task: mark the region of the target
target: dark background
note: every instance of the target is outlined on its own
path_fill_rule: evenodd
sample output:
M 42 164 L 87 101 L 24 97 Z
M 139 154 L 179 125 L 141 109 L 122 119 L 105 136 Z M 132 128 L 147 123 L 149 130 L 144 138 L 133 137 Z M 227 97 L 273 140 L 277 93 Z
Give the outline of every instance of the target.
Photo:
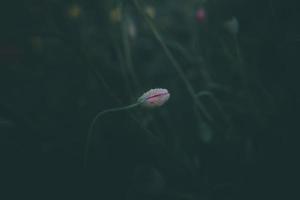
M 300 44 L 299 11 L 297 1 L 262 0 L 150 1 L 137 1 L 156 13 L 147 17 L 147 11 L 140 12 L 133 1 L 85 0 L 72 1 L 50 0 L 44 1 L 30 0 L 2 2 L 0 44 L 0 121 L 1 183 L 1 199 L 18 199 L 28 197 L 43 199 L 71 198 L 90 199 L 268 199 L 280 198 L 284 199 L 294 197 L 299 184 L 296 176 L 298 155 L 298 91 L 299 84 L 298 75 Z M 158 87 L 167 88 L 171 95 L 170 101 L 160 108 L 150 110 L 137 108 L 130 111 L 107 114 L 96 123 L 88 161 L 88 167 L 84 168 L 83 152 L 90 123 L 98 111 L 134 103 L 138 97 L 149 89 Z M 185 84 L 161 44 L 165 44 L 183 71 L 186 78 L 196 92 L 205 91 L 213 95 L 217 103 L 207 95 L 199 99 L 214 120 L 209 120 L 204 117 L 201 109 L 197 108 Z M 233 35 L 224 28 L 224 23 L 234 17 L 239 21 L 239 29 L 236 42 Z M 207 16 L 204 22 L 196 21 L 195 14 L 199 8 L 205 8 Z M 151 20 L 162 37 L 164 42 L 158 41 L 146 20 Z M 130 32 L 129 26 L 134 26 L 135 33 Z

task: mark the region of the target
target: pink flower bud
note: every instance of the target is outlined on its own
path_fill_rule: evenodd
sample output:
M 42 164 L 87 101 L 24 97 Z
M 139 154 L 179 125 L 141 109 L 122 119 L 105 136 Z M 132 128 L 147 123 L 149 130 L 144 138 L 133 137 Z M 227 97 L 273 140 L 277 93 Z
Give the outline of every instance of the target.
M 143 94 L 141 97 L 139 97 L 137 101 L 138 101 L 142 106 L 150 108 L 158 107 L 162 105 L 169 99 L 170 95 L 167 89 L 164 89 L 158 88 L 156 89 L 152 89 Z
M 196 12 L 196 16 L 195 16 L 197 21 L 200 23 L 204 23 L 206 20 L 206 12 L 204 8 L 199 8 Z

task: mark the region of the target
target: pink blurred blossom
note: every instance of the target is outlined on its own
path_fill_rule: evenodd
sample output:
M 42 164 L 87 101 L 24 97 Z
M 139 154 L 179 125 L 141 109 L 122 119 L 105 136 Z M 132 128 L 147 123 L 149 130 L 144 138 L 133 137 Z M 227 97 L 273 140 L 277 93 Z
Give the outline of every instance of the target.
M 207 17 L 206 10 L 204 8 L 200 8 L 198 9 L 197 9 L 195 17 L 196 17 L 197 22 L 202 23 L 204 23 L 205 22 Z

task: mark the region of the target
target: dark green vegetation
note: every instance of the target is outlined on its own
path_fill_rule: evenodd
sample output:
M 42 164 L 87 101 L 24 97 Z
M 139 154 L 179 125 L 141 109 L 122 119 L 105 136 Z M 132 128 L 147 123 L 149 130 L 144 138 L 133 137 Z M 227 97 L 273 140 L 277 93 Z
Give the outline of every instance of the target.
M 0 121 L 1 180 L 4 184 L 4 189 L 13 199 L 24 199 L 29 195 L 37 196 L 41 199 L 116 199 L 141 200 L 160 199 L 164 200 L 225 199 L 273 199 L 278 196 L 284 199 L 293 194 L 294 160 L 296 141 L 292 137 L 298 133 L 295 124 L 299 118 L 295 113 L 297 106 L 299 54 L 300 47 L 299 12 L 293 1 L 263 0 L 174 0 L 154 1 L 138 0 L 118 1 L 107 0 L 75 1 L 49 0 L 45 1 L 29 0 L 25 1 L 8 1 L 2 8 L 0 48 Z M 86 169 L 83 164 L 83 156 L 89 125 L 96 113 L 102 110 L 134 103 L 138 97 L 149 89 L 158 87 L 167 88 L 172 96 L 165 106 L 150 110 L 140 108 L 105 115 L 97 122 Z M 233 17 L 238 20 L 239 30 L 236 35 L 229 32 L 224 24 Z M 205 21 L 197 21 L 195 17 L 197 9 L 203 7 L 207 13 Z

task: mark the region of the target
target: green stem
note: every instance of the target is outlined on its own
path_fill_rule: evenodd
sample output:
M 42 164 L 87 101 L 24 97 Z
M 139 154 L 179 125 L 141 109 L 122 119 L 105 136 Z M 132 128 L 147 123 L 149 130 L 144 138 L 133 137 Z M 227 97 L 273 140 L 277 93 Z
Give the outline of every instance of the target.
M 228 122 L 229 122 L 229 118 L 230 119 L 226 112 L 225 112 L 223 108 L 217 99 L 214 94 L 208 91 L 202 91 L 198 93 L 197 94 L 198 97 L 205 96 L 207 96 L 211 98 L 214 103 L 222 114 L 225 121 Z
M 108 113 L 116 112 L 119 111 L 126 110 L 137 107 L 138 106 L 142 103 L 140 102 L 138 102 L 127 106 L 115 108 L 108 109 L 98 113 L 94 118 L 90 125 L 88 134 L 86 142 L 86 146 L 84 156 L 84 165 L 86 168 L 87 164 L 89 148 L 91 141 L 91 139 L 93 135 L 93 129 L 96 122 L 100 117 Z
M 121 27 L 123 44 L 124 48 L 124 52 L 126 64 L 127 67 L 130 75 L 135 88 L 139 86 L 139 84 L 134 68 L 132 59 L 131 44 L 129 38 L 128 30 L 129 20 L 130 20 L 128 15 L 124 12 L 121 13 L 125 13 L 124 19 L 122 21 Z
M 202 112 L 203 116 L 211 123 L 213 120 L 212 116 L 210 114 L 207 110 L 205 106 L 198 100 L 196 93 L 193 87 L 186 77 L 183 70 L 180 65 L 175 58 L 165 43 L 162 37 L 153 23 L 145 13 L 144 13 L 142 8 L 138 0 L 134 0 L 135 5 L 138 10 L 140 11 L 155 37 L 160 44 L 167 57 L 168 57 L 175 69 L 179 76 L 182 80 L 187 89 L 194 101 L 194 102 Z
M 242 58 L 239 44 L 238 40 L 237 35 L 234 35 L 234 41 L 236 50 L 236 54 L 238 59 L 241 65 L 243 62 L 243 58 Z

